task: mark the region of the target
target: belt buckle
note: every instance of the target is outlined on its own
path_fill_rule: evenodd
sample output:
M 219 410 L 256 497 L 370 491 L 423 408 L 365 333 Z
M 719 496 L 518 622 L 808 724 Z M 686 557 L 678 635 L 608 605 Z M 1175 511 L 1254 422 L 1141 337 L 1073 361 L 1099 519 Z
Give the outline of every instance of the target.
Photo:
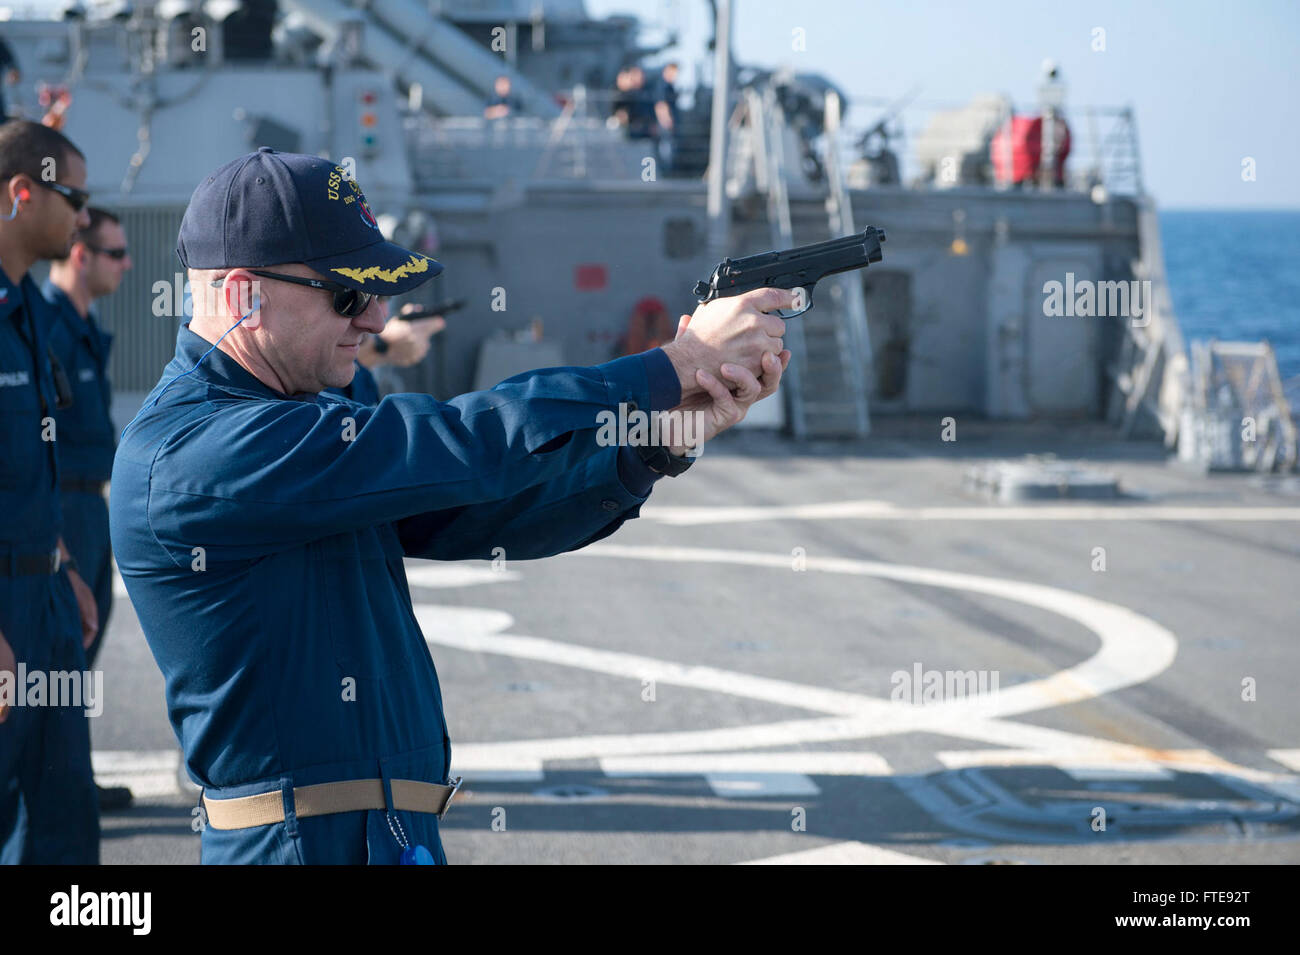
M 50 558 L 51 574 L 56 574 L 62 565 L 61 554 L 57 546 L 51 551 Z
M 448 796 L 441 811 L 437 814 L 437 818 L 441 821 L 450 807 L 453 799 L 461 787 L 463 780 L 463 776 L 458 776 L 453 779 L 449 777 L 448 784 L 452 785 L 452 791 Z

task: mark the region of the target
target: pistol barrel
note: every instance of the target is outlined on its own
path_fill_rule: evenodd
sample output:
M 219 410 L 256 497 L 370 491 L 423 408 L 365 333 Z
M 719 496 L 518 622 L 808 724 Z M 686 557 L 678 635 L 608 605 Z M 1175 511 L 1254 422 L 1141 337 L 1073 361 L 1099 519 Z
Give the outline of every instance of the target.
M 766 252 L 735 259 L 727 258 L 716 268 L 709 281 L 696 283 L 695 294 L 702 302 L 766 287 L 811 289 L 821 278 L 882 261 L 881 245 L 886 237 L 882 229 L 867 227 L 864 232 L 782 251 Z

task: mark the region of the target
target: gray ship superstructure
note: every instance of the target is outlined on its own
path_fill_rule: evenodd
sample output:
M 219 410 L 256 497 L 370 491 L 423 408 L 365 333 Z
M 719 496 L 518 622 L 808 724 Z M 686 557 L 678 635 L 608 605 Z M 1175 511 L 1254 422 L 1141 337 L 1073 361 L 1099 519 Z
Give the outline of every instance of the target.
M 1153 204 L 1143 189 L 1132 111 L 1069 108 L 1061 84 L 1049 76 L 1037 108 L 1058 137 L 1073 122 L 1076 144 L 1061 185 L 999 182 L 989 162 L 991 136 L 1013 113 L 1005 97 L 983 96 L 961 109 L 933 110 L 908 154 L 891 142 L 909 113 L 887 109 L 856 128 L 844 124 L 851 103 L 823 77 L 737 66 L 720 56 L 723 84 L 698 89 L 680 114 L 671 165 L 654 139 L 632 138 L 609 118 L 618 70 L 655 52 L 638 48 L 636 20 L 588 18 L 581 2 L 444 2 L 431 9 L 413 0 L 380 0 L 355 9 L 338 0 L 165 3 L 99 7 L 67 21 L 13 21 L 4 26 L 27 80 L 65 86 L 71 96 L 65 130 L 91 152 L 90 185 L 98 200 L 124 213 L 137 265 L 120 294 L 105 304 L 105 321 L 133 345 L 114 354 L 114 382 L 125 393 L 147 390 L 171 351 L 172 328 L 152 314 L 179 300 L 171 238 L 192 187 L 214 164 L 259 145 L 326 155 L 353 168 L 385 230 L 438 256 L 448 269 L 423 296 L 467 298 L 471 306 L 446 332 L 438 361 L 409 376 L 404 384 L 448 397 L 529 356 L 511 340 L 540 328 L 546 354 L 577 365 L 606 360 L 640 302 L 655 297 L 671 316 L 692 310 L 691 288 L 724 255 L 819 241 L 872 223 L 892 236 L 885 263 L 837 284 L 828 300 L 791 327 L 796 363 L 786 395 L 753 417 L 801 436 L 864 436 L 874 414 L 976 415 L 994 419 L 1108 419 L 1125 434 L 1175 440 L 1190 385 L 1187 354 L 1168 300 Z M 1142 290 L 1121 315 L 1049 316 L 1044 287 L 1064 283 Z M 517 109 L 505 119 L 484 119 L 483 110 L 500 75 L 509 76 Z M 726 112 L 713 124 L 715 100 Z

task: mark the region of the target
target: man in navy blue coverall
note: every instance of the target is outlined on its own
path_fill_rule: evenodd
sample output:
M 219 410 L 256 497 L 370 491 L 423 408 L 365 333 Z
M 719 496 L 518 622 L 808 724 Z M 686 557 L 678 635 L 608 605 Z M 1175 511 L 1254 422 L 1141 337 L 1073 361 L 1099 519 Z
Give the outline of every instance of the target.
M 499 545 L 515 559 L 535 559 L 575 549 L 607 536 L 638 513 L 658 473 L 677 473 L 688 449 L 680 435 L 657 453 L 598 443 L 598 416 L 627 403 L 647 412 L 700 411 L 703 441 L 741 419 L 748 405 L 774 391 L 790 355 L 782 349 L 783 320 L 764 312 L 793 305 L 792 293 L 768 289 L 700 306 L 669 345 L 595 366 L 542 369 L 444 403 L 422 394 L 394 394 L 369 407 L 322 392 L 349 383 L 359 342 L 384 327 L 383 296 L 406 293 L 443 269 L 437 262 L 384 241 L 357 185 L 326 160 L 263 149 L 221 167 L 196 190 L 181 226 L 177 250 L 194 288 L 194 319 L 179 330 L 175 357 L 123 436 L 113 471 L 110 510 L 112 539 L 120 570 L 165 681 L 169 714 L 192 777 L 204 788 L 203 863 L 444 863 L 438 815 L 450 797 L 450 744 L 435 667 L 415 618 L 404 572 L 403 558 L 488 559 Z
M 84 651 L 99 628 L 93 595 L 70 564 L 62 537 L 59 492 L 58 432 L 53 416 L 58 400 L 45 334 L 50 324 L 49 306 L 27 271 L 37 260 L 65 257 L 78 231 L 88 225 L 85 160 L 62 134 L 35 123 L 15 120 L 0 127 L 0 309 L 0 680 L 12 691 L 19 671 L 31 676 L 86 671 Z M 68 700 L 20 701 L 6 694 L 0 701 L 0 862 L 30 864 L 93 864 L 99 861 L 99 815 L 91 772 L 89 731 L 85 707 Z
M 70 405 L 56 410 L 63 532 L 66 545 L 95 598 L 99 629 L 86 651 L 86 667 L 94 667 L 111 614 L 113 575 L 105 489 L 110 475 L 118 433 L 111 416 L 112 391 L 107 372 L 112 336 L 101 328 L 92 303 L 115 292 L 132 264 L 122 224 L 112 212 L 88 206 L 89 225 L 79 233 L 67 256 L 51 263 L 49 277 L 41 288 L 52 312 L 47 336 L 51 355 L 65 373 L 72 399 Z M 101 810 L 126 808 L 133 801 L 130 789 L 124 786 L 96 787 Z
M 105 487 L 110 476 L 117 435 L 111 415 L 111 387 L 107 374 L 112 335 L 102 331 L 92 303 L 116 291 L 131 263 L 124 230 L 117 217 L 104 210 L 89 207 L 90 224 L 78 237 L 66 258 L 54 261 L 42 291 L 55 313 L 48 335 L 50 349 L 68 377 L 73 399 L 69 407 L 56 412 L 65 542 L 95 596 L 100 630 L 86 652 L 88 667 L 95 663 L 112 607 L 112 572 Z

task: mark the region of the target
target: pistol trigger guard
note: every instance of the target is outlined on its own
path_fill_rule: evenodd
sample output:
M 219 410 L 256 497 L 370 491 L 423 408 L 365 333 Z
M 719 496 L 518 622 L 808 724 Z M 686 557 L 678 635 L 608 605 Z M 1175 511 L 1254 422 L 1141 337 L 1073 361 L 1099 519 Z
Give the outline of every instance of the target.
M 808 311 L 813 307 L 813 286 L 796 286 L 802 294 L 805 300 L 805 304 L 801 309 L 794 311 L 783 312 L 779 315 L 784 319 L 794 318 L 802 315 Z

